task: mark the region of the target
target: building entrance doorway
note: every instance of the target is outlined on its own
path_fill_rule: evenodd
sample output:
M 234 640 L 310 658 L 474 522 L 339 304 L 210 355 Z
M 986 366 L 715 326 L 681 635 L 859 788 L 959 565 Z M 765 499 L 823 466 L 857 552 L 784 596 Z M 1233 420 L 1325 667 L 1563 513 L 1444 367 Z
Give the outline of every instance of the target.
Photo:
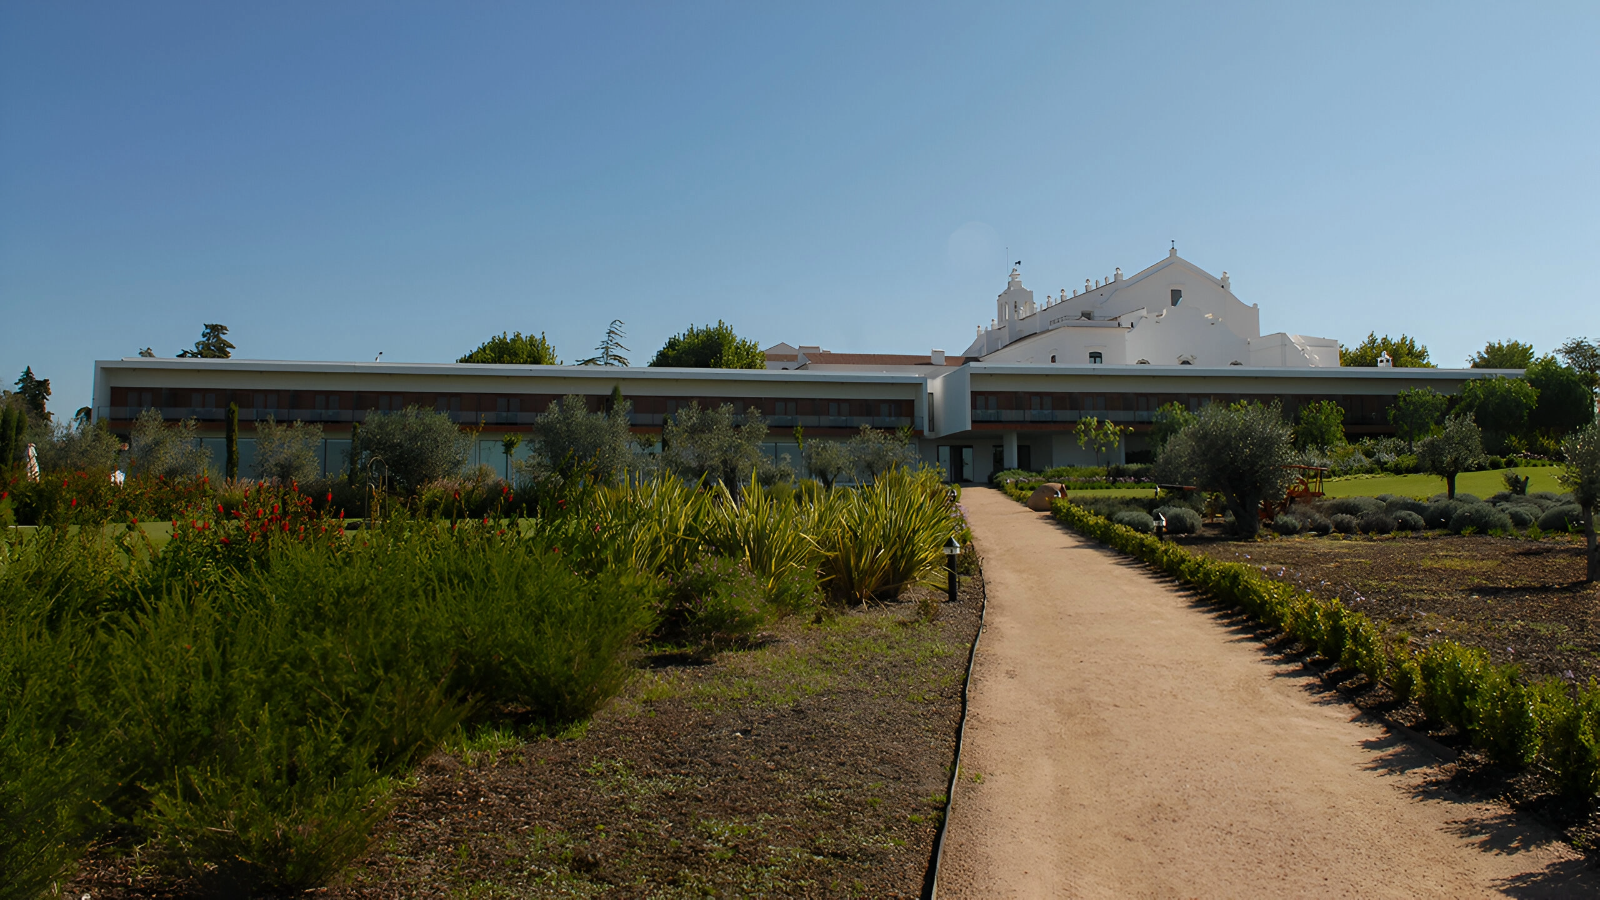
M 955 483 L 970 481 L 973 477 L 973 446 L 939 446 L 937 449 L 939 465 L 945 472 L 949 481 Z

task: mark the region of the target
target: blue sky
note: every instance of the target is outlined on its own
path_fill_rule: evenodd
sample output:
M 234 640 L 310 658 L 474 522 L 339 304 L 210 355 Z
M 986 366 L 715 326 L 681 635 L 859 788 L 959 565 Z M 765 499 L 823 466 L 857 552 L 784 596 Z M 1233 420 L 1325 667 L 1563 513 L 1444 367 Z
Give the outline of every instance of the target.
M 624 319 L 634 360 L 643 364 L 672 332 L 721 318 L 765 346 L 783 340 L 849 351 L 960 352 L 991 315 L 1010 260 L 1023 259 L 1026 284 L 1046 292 L 1156 262 L 1174 238 L 1182 255 L 1214 273 L 1228 269 L 1237 295 L 1262 307 L 1262 327 L 1357 341 L 1369 331 L 1417 336 L 1448 366 L 1492 339 L 1519 338 L 1546 352 L 1568 336 L 1600 336 L 1592 273 L 1600 232 L 1595 51 L 1600 6 L 1582 5 L 1209 4 L 959 5 L 899 4 L 347 4 L 3 4 L 0 13 L 0 373 L 8 384 L 26 364 L 53 382 L 58 413 L 89 403 L 93 360 L 190 347 L 205 321 L 227 323 L 239 357 L 450 361 L 499 330 L 544 331 L 569 362 L 590 354 L 611 318 Z

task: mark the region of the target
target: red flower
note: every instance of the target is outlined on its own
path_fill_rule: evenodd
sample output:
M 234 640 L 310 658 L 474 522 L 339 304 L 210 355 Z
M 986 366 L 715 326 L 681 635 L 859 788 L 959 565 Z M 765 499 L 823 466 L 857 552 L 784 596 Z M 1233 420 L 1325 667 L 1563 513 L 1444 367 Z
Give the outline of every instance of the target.
M 332 493 L 330 489 L 326 495 L 326 502 L 331 503 L 332 497 Z

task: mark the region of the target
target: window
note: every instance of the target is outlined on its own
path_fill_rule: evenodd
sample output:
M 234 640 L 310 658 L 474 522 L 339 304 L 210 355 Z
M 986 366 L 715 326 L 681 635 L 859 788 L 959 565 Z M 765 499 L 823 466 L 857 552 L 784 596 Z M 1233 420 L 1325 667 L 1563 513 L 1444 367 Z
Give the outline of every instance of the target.
M 1178 288 L 1173 288 L 1170 292 L 1170 305 L 1174 307 L 1178 306 L 1183 296 L 1182 290 Z
M 1043 395 L 1035 395 L 1031 397 L 1031 408 L 1035 411 L 1049 411 L 1052 407 L 1052 397 Z
M 400 411 L 404 408 L 403 395 L 385 395 L 378 395 L 378 409 L 381 411 Z
M 986 410 L 993 411 L 998 409 L 998 397 L 995 395 L 973 395 L 973 409 L 981 411 Z
M 191 408 L 201 408 L 203 400 L 203 395 L 199 393 L 193 393 L 191 396 Z
M 327 400 L 326 395 L 319 394 L 315 396 L 314 403 L 315 410 L 325 410 Z
M 216 395 L 213 393 L 207 393 L 205 396 L 205 408 L 212 409 L 217 408 L 216 399 Z
M 844 402 L 830 401 L 828 404 L 828 415 L 831 417 L 844 417 L 849 415 L 849 402 Z
M 436 399 L 436 411 L 442 412 L 459 413 L 461 410 L 461 398 L 458 396 L 438 396 Z
M 794 401 L 786 401 L 780 400 L 774 402 L 774 415 L 783 416 L 793 416 L 797 415 L 797 403 Z
M 1097 351 L 1094 351 L 1089 354 L 1089 363 L 1098 365 L 1103 363 L 1103 356 L 1101 352 Z
M 328 409 L 334 411 L 340 410 L 340 399 L 338 395 L 328 395 Z
M 1057 357 L 1055 353 L 1050 356 L 1050 363 L 1057 363 Z
M 520 413 L 520 398 L 511 398 L 501 397 L 496 399 L 496 411 L 500 413 Z
M 259 410 L 276 410 L 278 395 L 275 393 L 256 393 L 254 396 L 254 409 Z
M 879 403 L 879 418 L 891 418 L 896 417 L 897 411 L 895 408 L 896 404 L 892 403 Z
M 1192 361 L 1187 359 L 1183 359 L 1179 361 L 1179 365 L 1185 366 L 1192 365 Z

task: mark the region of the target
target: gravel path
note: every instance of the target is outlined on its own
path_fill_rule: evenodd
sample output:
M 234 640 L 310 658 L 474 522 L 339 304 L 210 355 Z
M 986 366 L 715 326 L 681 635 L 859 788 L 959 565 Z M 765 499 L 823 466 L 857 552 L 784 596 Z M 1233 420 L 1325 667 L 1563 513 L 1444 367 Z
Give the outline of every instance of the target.
M 962 497 L 986 565 L 989 622 L 977 657 L 965 749 L 940 875 L 939 898 L 1065 897 L 1420 896 L 1600 896 L 1600 881 L 1575 852 L 1547 830 L 1497 804 L 1471 801 L 1431 786 L 1438 760 L 1362 716 L 1299 669 L 1273 660 L 1253 637 L 1228 624 L 1120 555 L 1085 540 L 993 490 L 979 488 Z

